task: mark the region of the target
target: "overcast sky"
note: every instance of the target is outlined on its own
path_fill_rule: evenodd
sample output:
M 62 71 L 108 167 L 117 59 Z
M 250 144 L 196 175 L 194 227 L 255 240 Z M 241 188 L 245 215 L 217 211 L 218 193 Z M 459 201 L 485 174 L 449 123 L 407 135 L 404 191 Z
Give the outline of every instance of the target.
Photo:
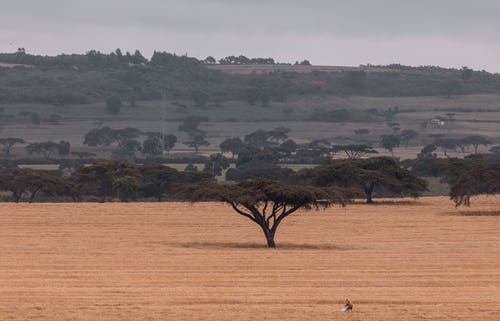
M 109 52 L 119 47 L 124 51 L 141 50 L 148 58 L 155 49 L 203 58 L 209 55 L 219 57 L 242 54 L 253 57 L 272 57 L 285 63 L 308 58 L 315 65 L 346 65 L 399 63 L 413 65 L 437 65 L 455 67 L 467 66 L 500 73 L 500 0 L 267 0 L 84 0 L 0 0 L 0 52 L 11 52 L 22 46 L 29 52 L 40 54 L 83 53 L 91 49 Z

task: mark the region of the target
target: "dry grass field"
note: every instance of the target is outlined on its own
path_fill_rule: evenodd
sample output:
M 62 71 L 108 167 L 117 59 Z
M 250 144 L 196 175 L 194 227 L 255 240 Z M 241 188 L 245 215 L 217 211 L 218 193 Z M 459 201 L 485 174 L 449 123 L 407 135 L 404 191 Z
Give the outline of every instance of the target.
M 475 200 L 471 209 L 456 209 L 447 198 L 426 198 L 368 206 L 362 204 L 316 212 L 303 212 L 284 223 L 277 237 L 278 250 L 263 248 L 264 240 L 259 229 L 221 204 L 146 203 L 72 204 L 0 204 L 0 320 L 98 321 L 103 320 L 371 320 L 500 320 L 500 197 L 485 197 Z M 354 304 L 353 313 L 341 313 L 340 309 L 345 298 L 349 298 Z

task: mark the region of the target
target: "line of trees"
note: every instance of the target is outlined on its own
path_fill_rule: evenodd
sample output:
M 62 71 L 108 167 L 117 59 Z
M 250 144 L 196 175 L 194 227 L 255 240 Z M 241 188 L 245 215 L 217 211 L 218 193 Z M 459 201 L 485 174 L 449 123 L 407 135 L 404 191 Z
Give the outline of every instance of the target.
M 103 202 L 113 199 L 118 199 L 124 201 L 152 198 L 161 201 L 166 197 L 171 197 L 172 188 L 175 184 L 186 183 L 193 183 L 213 180 L 212 175 L 205 172 L 181 172 L 166 166 L 156 164 L 137 166 L 125 161 L 111 161 L 107 162 L 100 162 L 87 166 L 80 166 L 72 176 L 64 176 L 62 171 L 56 171 L 38 170 L 26 168 L 12 168 L 0 170 L 0 190 L 11 192 L 13 202 L 18 202 L 24 200 L 31 202 L 35 201 L 36 197 L 41 195 L 63 199 L 69 197 L 75 202 L 82 199 L 90 200 L 94 199 Z

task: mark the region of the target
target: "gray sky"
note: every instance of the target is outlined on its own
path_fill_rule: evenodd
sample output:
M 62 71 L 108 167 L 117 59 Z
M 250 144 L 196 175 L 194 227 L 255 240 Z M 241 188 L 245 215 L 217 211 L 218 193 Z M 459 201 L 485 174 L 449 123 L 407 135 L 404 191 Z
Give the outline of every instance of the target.
M 82 53 L 92 49 L 109 52 L 119 47 L 124 51 L 141 50 L 148 58 L 154 49 L 204 58 L 209 55 L 217 57 L 242 54 L 253 57 L 273 57 L 279 61 L 290 62 L 308 58 L 314 64 L 345 65 L 402 63 L 412 65 L 437 65 L 455 67 L 467 66 L 500 73 L 500 0 L 494 0 L 296 0 L 133 0 L 0 0 L 0 52 L 11 52 L 22 46 L 29 52 L 41 54 Z

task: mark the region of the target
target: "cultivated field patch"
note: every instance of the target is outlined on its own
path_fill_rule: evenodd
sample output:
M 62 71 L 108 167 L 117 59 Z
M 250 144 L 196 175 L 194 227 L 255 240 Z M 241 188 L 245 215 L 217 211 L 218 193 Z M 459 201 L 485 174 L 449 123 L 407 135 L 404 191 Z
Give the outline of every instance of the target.
M 445 197 L 382 203 L 376 206 L 358 204 L 315 212 L 303 211 L 284 222 L 277 235 L 277 250 L 267 249 L 263 235 L 256 225 L 233 213 L 232 209 L 220 203 L 195 204 L 185 203 L 29 204 L 0 203 L 0 320 L 107 320 L 364 320 L 483 320 L 496 321 L 500 319 L 500 222 L 496 216 L 445 215 L 450 213 L 499 211 L 499 196 L 474 199 L 471 209 L 456 209 L 451 201 Z M 339 312 L 346 297 L 355 305 L 352 313 Z

